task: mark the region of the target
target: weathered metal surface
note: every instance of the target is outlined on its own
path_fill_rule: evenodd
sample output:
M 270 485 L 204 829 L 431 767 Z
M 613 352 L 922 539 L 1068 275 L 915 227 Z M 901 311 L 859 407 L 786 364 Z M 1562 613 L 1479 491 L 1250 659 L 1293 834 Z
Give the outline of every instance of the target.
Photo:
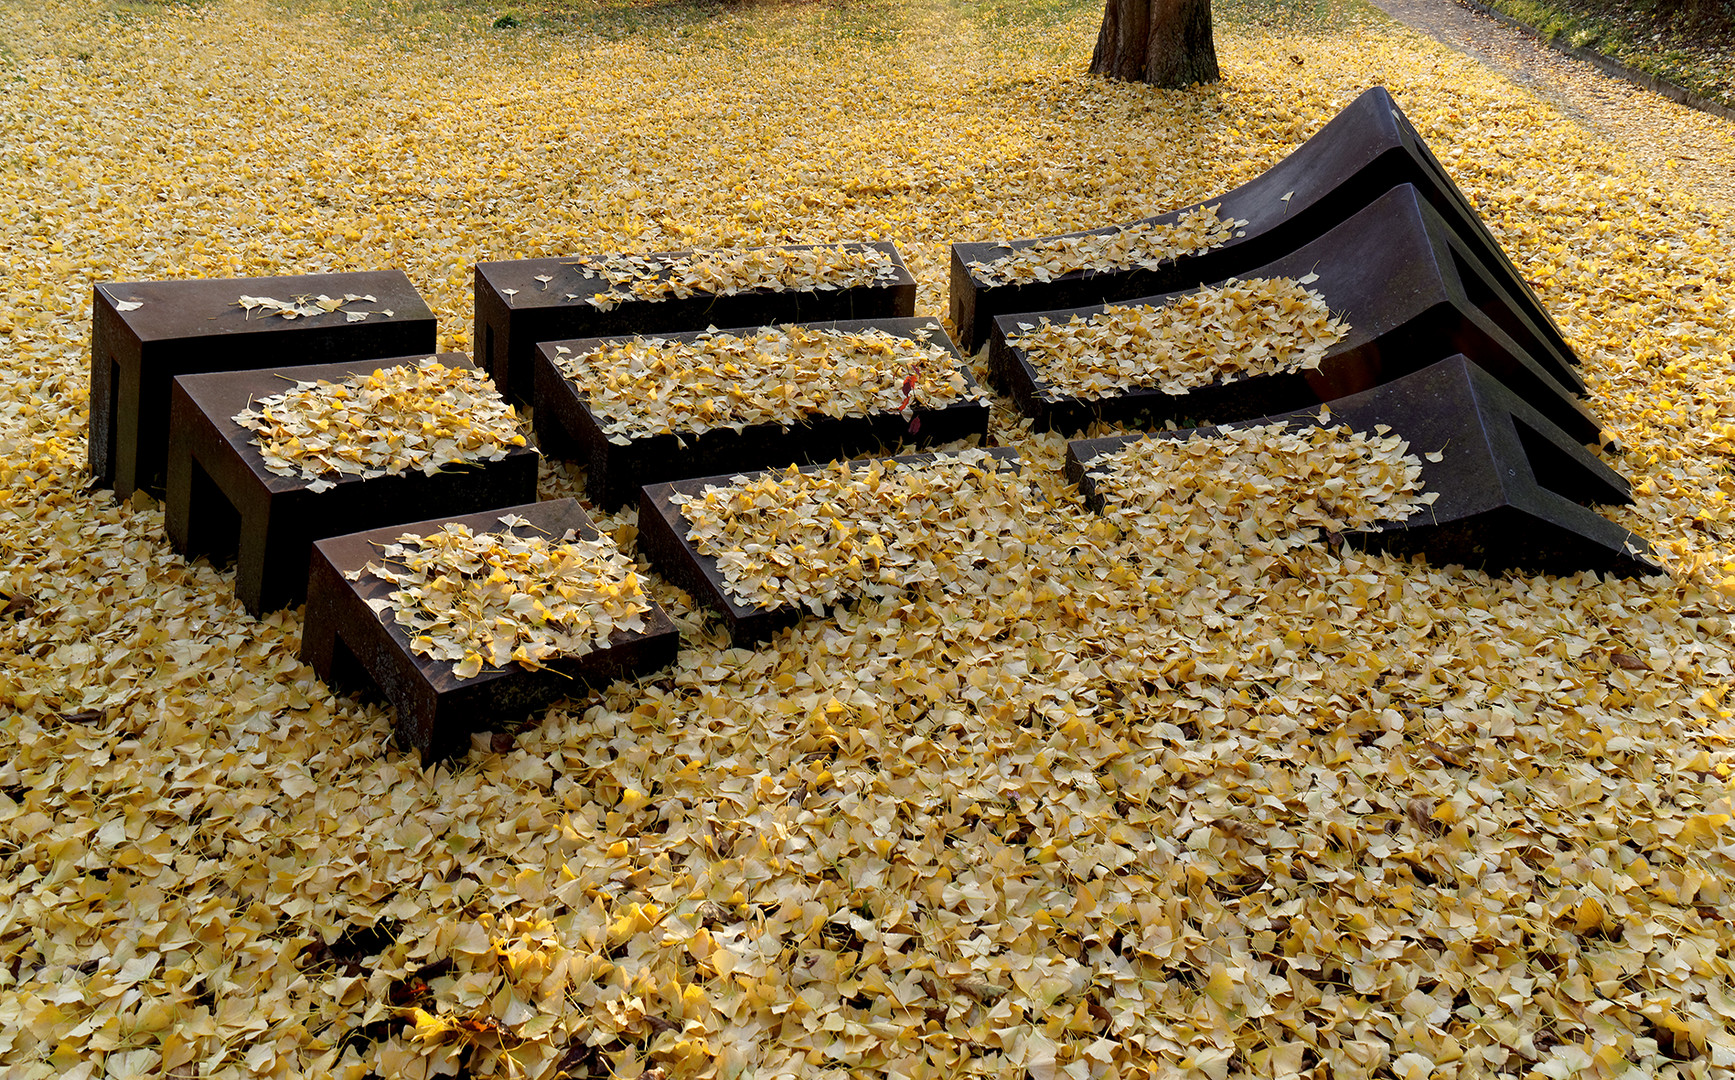
M 530 447 L 513 449 L 503 460 L 446 467 L 431 476 L 418 471 L 366 479 L 356 476 L 330 477 L 335 486 L 323 491 L 309 491 L 309 480 L 269 473 L 250 432 L 231 419 L 255 401 L 284 391 L 300 381 L 334 381 L 420 360 L 417 356 L 322 365 L 184 375 L 173 379 L 165 525 L 172 546 L 190 558 L 205 554 L 216 563 L 235 556 L 237 596 L 254 616 L 300 603 L 305 594 L 311 545 L 317 539 L 437 514 L 463 514 L 536 499 L 537 453 Z M 467 357 L 453 353 L 437 357 L 447 366 L 470 366 Z
M 987 401 L 960 401 L 942 408 L 911 407 L 908 418 L 897 411 L 847 417 L 811 416 L 785 424 L 767 423 L 742 428 L 715 427 L 703 433 L 677 432 L 635 438 L 623 445 L 609 440 L 583 394 L 559 373 L 557 348 L 567 348 L 575 357 L 619 338 L 589 338 L 540 344 L 535 360 L 535 422 L 539 443 L 550 456 L 571 458 L 587 464 L 586 494 L 595 505 L 611 510 L 635 498 L 643 485 L 692 477 L 752 471 L 794 464 L 817 464 L 879 451 L 889 453 L 901 446 L 918 448 L 987 435 L 991 408 Z M 861 320 L 803 324 L 810 328 L 857 332 L 873 328 L 914 340 L 919 330 L 929 333 L 928 341 L 948 348 L 951 366 L 961 371 L 969 386 L 976 385 L 966 362 L 937 320 L 909 318 Z M 700 333 L 658 334 L 669 341 L 691 341 Z M 735 333 L 753 333 L 752 327 Z
M 1441 454 L 1440 462 L 1423 460 L 1422 489 L 1439 493 L 1433 505 L 1406 521 L 1345 535 L 1346 542 L 1407 557 L 1420 554 L 1436 565 L 1456 564 L 1492 572 L 1523 570 L 1568 574 L 1589 570 L 1623 576 L 1642 576 L 1661 572 L 1647 541 L 1587 508 L 1586 503 L 1629 503 L 1632 497 L 1626 481 L 1481 368 L 1459 354 L 1365 392 L 1330 402 L 1325 421 L 1318 407 L 1260 419 L 1259 423 L 1332 424 L 1370 432 L 1383 424 L 1408 441 L 1413 454 Z M 1090 462 L 1139 438 L 1189 438 L 1195 431 L 1170 431 L 1074 441 L 1069 445 L 1067 471 L 1093 509 L 1101 512 L 1106 501 L 1089 469 Z
M 587 540 L 598 537 L 593 524 L 574 500 L 561 499 L 452 518 L 439 518 L 324 539 L 315 543 L 300 655 L 327 684 L 338 690 L 377 690 L 396 710 L 395 726 L 400 742 L 419 751 L 424 765 L 465 753 L 470 732 L 523 717 L 586 687 L 600 687 L 618 678 L 637 678 L 674 662 L 680 633 L 658 605 L 644 615 L 644 632 L 616 631 L 606 647 L 580 657 L 550 660 L 545 670 L 531 671 L 514 666 L 461 680 L 452 673 L 452 664 L 414 655 L 404 629 L 374 613 L 366 601 L 385 597 L 395 586 L 365 573 L 352 583 L 343 577 L 377 559 L 379 547 L 407 534 L 425 535 L 457 521 L 480 533 L 512 531 L 522 535 L 561 536 L 570 528 Z M 509 529 L 499 518 L 518 514 L 531 524 Z
M 436 346 L 435 316 L 401 270 L 238 279 L 204 279 L 98 284 L 94 289 L 88 462 L 97 483 L 124 499 L 138 488 L 160 497 L 165 483 L 171 378 L 189 373 L 325 363 L 433 352 Z M 291 320 L 241 308 L 238 302 L 243 295 L 287 301 L 322 295 L 337 298 L 350 294 L 375 297 L 373 302 L 346 304 L 346 309 Z M 356 311 L 373 312 L 356 322 L 349 315 Z

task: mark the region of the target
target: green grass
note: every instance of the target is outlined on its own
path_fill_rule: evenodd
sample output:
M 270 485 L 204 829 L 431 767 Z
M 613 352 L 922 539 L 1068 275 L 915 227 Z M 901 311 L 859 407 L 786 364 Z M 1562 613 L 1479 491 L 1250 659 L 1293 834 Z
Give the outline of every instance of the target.
M 1705 3 L 1694 17 L 1672 16 L 1653 0 L 1486 0 L 1496 10 L 1531 27 L 1549 39 L 1610 56 L 1636 70 L 1673 82 L 1707 99 L 1735 108 L 1735 14 L 1720 3 Z
M 1213 0 L 1213 25 L 1226 27 L 1277 29 L 1303 33 L 1338 29 L 1364 18 L 1371 9 L 1363 0 Z M 961 7 L 985 29 L 1023 27 L 1060 26 L 1088 16 L 1099 21 L 1104 0 L 977 0 Z
M 98 8 L 97 15 L 126 27 L 152 18 L 168 10 L 197 10 L 210 8 L 218 0 L 107 0 Z
M 831 43 L 842 43 L 882 45 L 895 43 L 899 36 L 901 27 L 900 6 L 895 0 L 868 0 L 859 3 L 841 2 L 825 2 L 809 5 L 818 15 L 813 25 L 816 48 L 823 50 Z
M 986 30 L 1001 29 L 1016 26 L 1053 26 L 1068 22 L 1087 12 L 1100 14 L 1103 7 L 1102 0 L 980 0 L 965 7 L 970 16 Z
M 575 0 L 567 3 L 540 2 L 510 9 L 521 22 L 550 32 L 592 34 L 614 40 L 645 33 L 673 33 L 683 35 L 736 7 L 730 0 Z

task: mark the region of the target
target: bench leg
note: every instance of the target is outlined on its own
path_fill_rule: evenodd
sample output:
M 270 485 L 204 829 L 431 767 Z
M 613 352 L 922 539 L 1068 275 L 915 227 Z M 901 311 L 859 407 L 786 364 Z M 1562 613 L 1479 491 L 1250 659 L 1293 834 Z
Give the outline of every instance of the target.
M 469 729 L 455 716 L 453 706 L 425 683 L 412 687 L 403 700 L 395 701 L 396 729 L 399 738 L 405 745 L 418 751 L 424 769 L 430 768 L 441 759 L 462 757 L 468 748 Z
M 150 476 L 141 476 L 139 444 L 141 424 L 141 390 L 138 364 L 132 363 L 112 372 L 109 393 L 111 411 L 105 440 L 110 448 L 106 480 L 110 482 L 118 501 L 130 498 L 135 488 L 148 484 Z
M 116 420 L 119 412 L 118 397 L 120 390 L 120 367 L 104 339 L 94 343 L 90 380 L 90 418 L 87 457 L 91 473 L 98 487 L 112 488 L 114 483 L 116 446 Z
M 296 507 L 276 507 L 277 513 L 264 509 L 242 516 L 236 570 L 236 593 L 248 611 L 256 616 L 300 604 L 306 597 L 312 542 L 306 528 L 299 524 L 279 524 L 276 519 L 295 513 Z
M 383 697 L 379 688 L 340 631 L 340 612 L 345 600 L 353 598 L 341 577 L 324 559 L 315 561 L 308 585 L 308 595 L 303 622 L 299 656 L 334 693 L 344 694 L 355 692 Z
M 334 694 L 343 695 L 357 694 L 369 698 L 383 700 L 380 690 L 343 637 L 327 624 L 304 623 L 300 659 L 314 669 L 317 676 Z
M 189 560 L 205 555 L 214 566 L 224 564 L 236 554 L 241 523 L 240 516 L 201 464 L 187 448 L 173 448 L 170 456 L 165 497 L 165 526 L 171 546 Z

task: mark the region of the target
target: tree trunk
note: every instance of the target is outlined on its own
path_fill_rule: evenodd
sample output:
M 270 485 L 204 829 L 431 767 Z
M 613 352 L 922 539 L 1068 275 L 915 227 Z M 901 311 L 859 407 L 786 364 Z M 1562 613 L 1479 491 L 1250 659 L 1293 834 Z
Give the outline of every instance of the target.
M 1089 72 L 1115 79 L 1146 82 L 1159 87 L 1176 88 L 1217 81 L 1220 77 L 1213 41 L 1210 0 L 1107 0 L 1102 25 Z

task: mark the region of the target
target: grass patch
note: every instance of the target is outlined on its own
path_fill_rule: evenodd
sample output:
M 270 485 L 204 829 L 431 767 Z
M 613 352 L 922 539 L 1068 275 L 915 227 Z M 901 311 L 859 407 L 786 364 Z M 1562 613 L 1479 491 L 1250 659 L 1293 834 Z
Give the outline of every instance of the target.
M 904 5 L 885 0 L 871 0 L 861 3 L 827 1 L 809 5 L 811 22 L 810 37 L 816 49 L 822 52 L 829 46 L 845 43 L 855 46 L 883 46 L 895 44 L 905 29 Z
M 1276 29 L 1303 34 L 1344 28 L 1364 18 L 1371 9 L 1363 0 L 1217 0 L 1212 5 L 1214 26 L 1229 29 Z M 965 8 L 984 30 L 1055 27 L 1082 21 L 1099 25 L 1104 6 L 1102 0 L 979 0 Z
M 1669 4 L 1640 0 L 1488 0 L 1492 8 L 1531 27 L 1549 39 L 1608 55 L 1635 69 L 1682 86 L 1692 92 L 1726 106 L 1735 107 L 1735 7 L 1721 0 Z
M 637 35 L 687 37 L 724 15 L 780 8 L 803 8 L 816 42 L 884 45 L 896 41 L 912 16 L 911 5 L 890 0 L 383 0 L 302 0 L 289 6 L 310 9 L 332 3 L 350 23 L 412 38 L 530 31 L 621 40 Z M 1302 33 L 1333 31 L 1362 21 L 1370 10 L 1364 0 L 1218 0 L 1213 11 L 1215 23 L 1226 28 L 1256 28 Z M 978 0 L 947 5 L 949 17 L 968 22 L 989 36 L 1096 24 L 1101 18 L 1103 0 Z M 203 4 L 210 0 L 116 0 L 116 8 L 143 9 L 174 3 Z M 731 24 L 746 38 L 755 38 L 757 29 L 738 20 Z
M 669 32 L 682 36 L 736 7 L 734 0 L 578 0 L 574 2 L 546 2 L 512 6 L 492 23 L 492 29 L 509 29 L 501 24 L 504 18 L 548 32 L 591 34 L 616 41 L 637 34 L 657 34 Z

